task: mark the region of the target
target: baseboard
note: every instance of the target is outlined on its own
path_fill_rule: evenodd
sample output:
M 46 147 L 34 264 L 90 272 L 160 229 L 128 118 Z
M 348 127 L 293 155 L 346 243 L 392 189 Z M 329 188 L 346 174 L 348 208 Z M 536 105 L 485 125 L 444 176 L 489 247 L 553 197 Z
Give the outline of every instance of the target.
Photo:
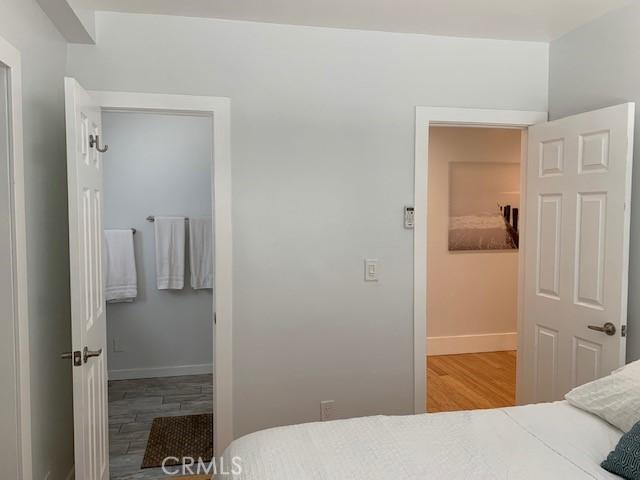
M 75 466 L 72 466 L 70 471 L 65 480 L 74 480 L 75 478 Z
M 517 350 L 517 332 L 506 333 L 471 335 L 431 337 L 427 337 L 427 356 L 469 353 L 513 350 Z
M 146 378 L 205 374 L 209 374 L 213 373 L 213 364 L 199 364 L 197 365 L 191 365 L 163 367 L 132 369 L 127 369 L 111 370 L 108 372 L 109 380 L 120 380 Z

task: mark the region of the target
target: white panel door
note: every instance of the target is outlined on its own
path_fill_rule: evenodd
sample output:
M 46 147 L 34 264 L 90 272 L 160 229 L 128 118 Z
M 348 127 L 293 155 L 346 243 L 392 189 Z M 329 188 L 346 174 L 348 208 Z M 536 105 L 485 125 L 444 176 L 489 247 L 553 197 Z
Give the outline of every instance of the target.
M 624 364 L 626 317 L 634 104 L 628 103 L 529 127 L 526 191 L 525 253 L 525 271 L 522 346 L 518 361 L 522 363 L 518 380 L 519 400 L 523 403 L 559 400 L 574 387 L 607 374 Z
M 103 224 L 102 159 L 94 140 L 101 139 L 101 114 L 99 108 L 84 89 L 73 78 L 65 78 L 69 227 L 72 316 L 72 347 L 75 454 L 75 477 L 84 480 L 105 480 L 109 478 L 108 457 L 107 378 L 106 359 L 106 311 L 103 290 Z

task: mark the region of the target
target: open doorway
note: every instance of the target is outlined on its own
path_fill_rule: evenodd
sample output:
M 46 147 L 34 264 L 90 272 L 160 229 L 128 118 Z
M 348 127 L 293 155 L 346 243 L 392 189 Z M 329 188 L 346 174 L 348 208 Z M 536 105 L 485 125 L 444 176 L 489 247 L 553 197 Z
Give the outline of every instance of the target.
M 153 478 L 167 476 L 157 468 L 157 456 L 172 475 L 191 460 L 205 466 L 205 454 L 219 456 L 233 438 L 231 343 L 232 307 L 232 254 L 230 178 L 230 102 L 227 98 L 140 93 L 87 91 L 74 78 L 65 79 L 73 351 L 68 354 L 73 373 L 74 447 L 76 478 Z M 133 252 L 122 277 L 142 280 L 134 289 L 126 281 L 121 288 L 106 289 L 104 269 L 112 258 L 105 238 L 104 218 L 110 228 L 126 235 Z M 192 260 L 194 237 L 192 215 L 211 230 L 211 259 Z M 208 263 L 201 273 L 213 264 L 212 293 L 192 287 L 190 269 Z M 144 309 L 156 289 L 166 303 L 154 303 L 153 313 Z M 175 170 L 175 166 L 185 165 L 192 153 L 201 166 Z M 110 450 L 121 452 L 110 476 Z M 194 308 L 193 295 L 204 303 L 209 302 L 211 308 Z M 176 419 L 195 416 L 205 419 L 175 423 Z M 105 169 L 109 150 L 114 156 L 114 164 Z M 204 426 L 205 434 L 193 435 L 193 429 Z M 184 300 L 190 307 L 178 311 L 174 310 Z M 114 201 L 106 218 L 105 201 Z M 209 183 L 208 195 L 202 193 L 204 181 Z M 153 435 L 157 420 L 160 428 L 160 436 Z M 119 388 L 109 388 L 109 375 Z M 182 141 L 198 137 L 197 145 Z M 128 434 L 130 438 L 114 438 L 114 434 Z M 105 121 L 112 141 L 102 129 Z M 146 462 L 150 448 L 154 463 Z M 194 131 L 182 132 L 180 142 L 175 137 L 186 128 Z M 107 303 L 107 297 L 123 304 Z M 139 385 L 140 377 L 151 379 Z M 178 379 L 177 384 L 169 385 L 171 378 Z M 115 290 L 121 298 L 110 298 Z
M 213 335 L 214 321 L 212 197 L 213 118 L 207 115 L 154 112 L 125 112 L 102 111 L 102 135 L 109 148 L 103 155 L 104 226 L 105 230 L 105 282 L 107 345 L 110 479 L 123 479 L 139 474 L 149 478 L 163 478 L 162 465 L 172 466 L 175 461 L 165 462 L 165 458 L 201 458 L 207 462 L 213 454 Z M 182 448 L 176 450 L 172 442 L 175 435 L 180 436 Z
M 520 186 L 522 155 L 522 130 L 518 128 L 486 128 L 455 126 L 432 126 L 429 130 L 429 154 L 427 216 L 427 350 L 427 412 L 436 412 L 515 406 L 519 263 L 518 252 L 520 229 Z
M 427 299 L 427 217 L 430 126 L 506 127 L 522 129 L 522 150 L 519 257 L 516 389 L 516 404 L 560 400 L 572 388 L 608 374 L 624 364 L 626 350 L 628 258 L 630 214 L 630 194 L 635 104 L 625 103 L 550 121 L 544 112 L 425 107 L 416 107 L 414 261 L 414 409 L 417 414 L 426 411 L 428 386 L 426 368 L 428 318 Z
M 414 413 L 423 413 L 427 411 L 428 386 L 427 381 L 427 366 L 429 350 L 428 334 L 430 319 L 427 308 L 428 274 L 429 268 L 427 251 L 428 239 L 428 184 L 430 164 L 429 150 L 431 127 L 461 127 L 513 129 L 520 134 L 521 155 L 520 186 L 521 198 L 526 199 L 528 127 L 547 120 L 547 112 L 428 107 L 416 107 L 415 137 L 414 230 L 414 402 Z M 521 333 L 523 326 L 523 306 L 522 302 L 524 283 L 522 279 L 526 245 L 520 240 L 517 252 L 518 260 L 518 292 L 517 331 Z M 519 213 L 519 230 L 525 231 L 526 202 L 521 201 Z M 522 362 L 518 362 L 516 367 L 517 385 L 521 385 L 522 371 Z M 446 221 L 445 240 L 448 249 L 448 234 L 449 212 L 444 212 Z M 519 358 L 522 353 L 521 342 L 524 335 L 517 335 Z M 516 388 L 516 403 L 520 398 L 519 389 Z M 465 302 L 461 296 L 458 302 Z M 445 202 L 448 197 L 448 192 L 445 196 Z

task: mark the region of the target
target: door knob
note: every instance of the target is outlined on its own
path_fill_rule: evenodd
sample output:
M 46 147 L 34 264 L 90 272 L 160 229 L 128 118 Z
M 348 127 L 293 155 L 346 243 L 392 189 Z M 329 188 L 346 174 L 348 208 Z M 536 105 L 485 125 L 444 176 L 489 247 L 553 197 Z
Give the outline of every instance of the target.
M 96 351 L 90 351 L 86 345 L 83 350 L 83 359 L 84 363 L 87 363 L 88 359 L 92 357 L 96 357 L 100 356 L 102 352 L 102 348 Z
M 614 324 L 610 322 L 606 322 L 603 326 L 589 325 L 588 327 L 589 329 L 605 333 L 610 336 L 613 336 L 616 332 L 616 328 Z
M 73 351 L 71 352 L 65 352 L 61 354 L 61 359 L 73 359 L 73 365 L 76 366 L 81 366 L 82 364 L 82 356 L 80 351 Z

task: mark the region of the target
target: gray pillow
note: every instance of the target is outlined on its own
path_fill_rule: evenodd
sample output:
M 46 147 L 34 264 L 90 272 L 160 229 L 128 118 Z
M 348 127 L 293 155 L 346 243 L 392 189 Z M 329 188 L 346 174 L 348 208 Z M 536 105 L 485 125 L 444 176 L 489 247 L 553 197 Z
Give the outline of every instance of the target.
M 628 480 L 640 480 L 640 421 L 633 426 L 631 430 L 623 435 L 616 447 L 601 464 L 604 469 L 610 472 L 618 475 Z

